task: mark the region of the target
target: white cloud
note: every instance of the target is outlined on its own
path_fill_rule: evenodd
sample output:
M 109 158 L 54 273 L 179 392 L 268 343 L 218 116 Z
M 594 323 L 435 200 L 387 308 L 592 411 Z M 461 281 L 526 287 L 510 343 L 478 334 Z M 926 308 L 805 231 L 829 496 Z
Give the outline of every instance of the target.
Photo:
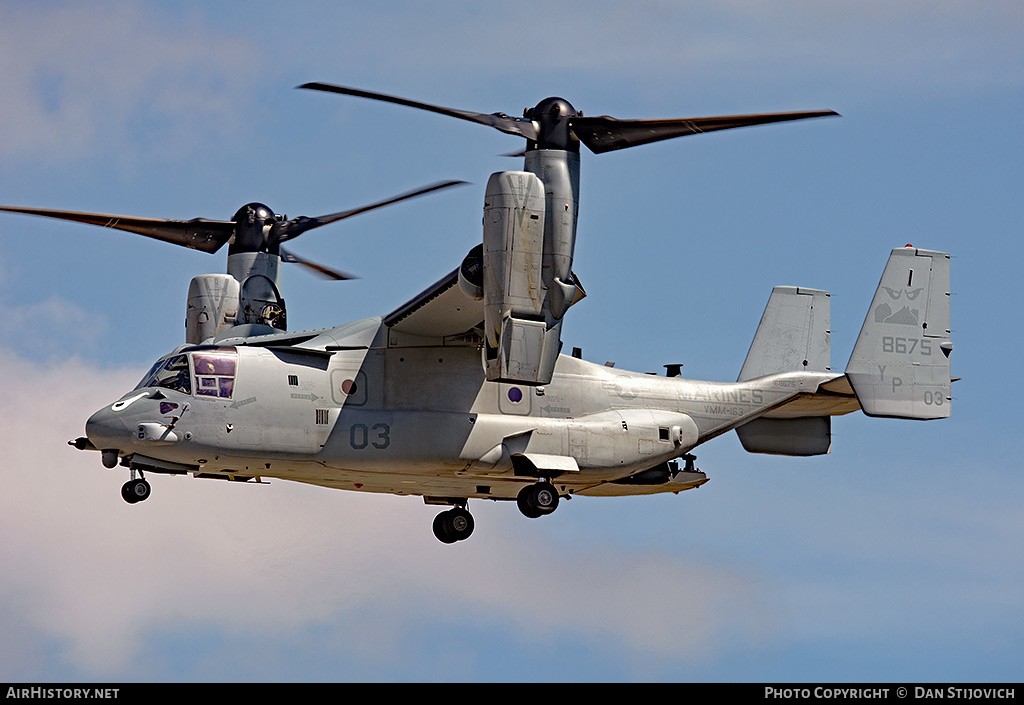
M 31 351 L 41 359 L 53 359 L 77 354 L 90 356 L 98 352 L 97 345 L 102 341 L 106 340 L 109 326 L 105 317 L 91 313 L 75 303 L 54 294 L 45 300 L 22 306 L 5 306 L 4 330 L 9 340 L 16 341 L 19 349 Z
M 58 162 L 104 153 L 111 162 L 124 157 L 118 148 L 128 134 L 135 134 L 148 144 L 148 154 L 166 157 L 194 147 L 197 134 L 226 138 L 237 128 L 251 98 L 246 95 L 260 73 L 254 66 L 255 48 L 238 39 L 211 32 L 207 27 L 146 5 L 111 0 L 107 2 L 6 6 L 0 31 L 0 87 L 6 102 L 0 118 L 0 158 Z

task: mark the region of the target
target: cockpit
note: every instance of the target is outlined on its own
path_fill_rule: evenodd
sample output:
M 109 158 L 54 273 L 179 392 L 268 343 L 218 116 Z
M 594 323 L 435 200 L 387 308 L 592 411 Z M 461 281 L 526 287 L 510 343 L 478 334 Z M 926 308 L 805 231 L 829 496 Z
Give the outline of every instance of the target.
M 204 346 L 162 358 L 154 364 L 135 389 L 150 388 L 161 388 L 204 397 L 230 399 L 233 393 L 237 366 L 237 353 L 234 347 Z

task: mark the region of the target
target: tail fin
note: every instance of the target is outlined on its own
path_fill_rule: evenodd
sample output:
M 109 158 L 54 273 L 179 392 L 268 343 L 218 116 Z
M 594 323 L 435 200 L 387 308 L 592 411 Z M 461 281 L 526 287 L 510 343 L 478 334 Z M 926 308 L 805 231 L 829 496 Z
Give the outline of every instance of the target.
M 848 364 L 846 374 L 864 412 L 870 416 L 917 419 L 947 418 L 951 415 L 950 320 L 949 254 L 906 247 L 892 251 Z
M 774 288 L 738 378 L 741 382 L 758 377 L 781 372 L 830 370 L 830 294 L 824 291 L 804 288 L 781 286 Z M 831 419 L 827 416 L 790 418 L 757 418 L 735 429 L 742 445 L 747 452 L 803 456 L 829 453 L 831 439 Z
M 779 286 L 774 288 L 740 373 L 738 381 L 744 381 L 769 374 L 797 371 L 830 371 L 830 293 L 823 291 L 798 287 Z

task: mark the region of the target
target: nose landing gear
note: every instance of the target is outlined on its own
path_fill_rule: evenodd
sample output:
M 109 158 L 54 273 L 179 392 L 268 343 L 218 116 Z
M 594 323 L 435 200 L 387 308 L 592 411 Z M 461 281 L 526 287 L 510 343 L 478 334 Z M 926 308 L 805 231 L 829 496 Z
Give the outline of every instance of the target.
M 132 478 L 122 486 L 121 493 L 122 497 L 127 503 L 132 504 L 143 501 L 149 497 L 151 493 L 151 488 L 149 483 L 142 475 L 141 471 L 139 471 L 140 478 L 134 478 L 135 470 L 132 470 Z

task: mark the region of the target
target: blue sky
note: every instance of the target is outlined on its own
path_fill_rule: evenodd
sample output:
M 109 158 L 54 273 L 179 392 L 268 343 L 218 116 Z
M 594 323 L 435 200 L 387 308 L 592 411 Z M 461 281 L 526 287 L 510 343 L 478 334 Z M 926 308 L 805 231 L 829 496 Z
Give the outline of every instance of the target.
M 489 173 L 520 168 L 518 140 L 485 128 L 401 108 L 293 89 L 305 81 L 334 82 L 480 112 L 517 113 L 548 95 L 562 95 L 586 114 L 646 118 L 828 108 L 843 117 L 711 134 L 601 155 L 584 152 L 579 236 L 574 267 L 590 294 L 568 317 L 562 339 L 589 359 L 647 372 L 680 361 L 688 378 L 735 380 L 772 285 L 803 285 L 832 291 L 833 368 L 844 366 L 890 248 L 908 244 L 952 252 L 954 416 L 938 423 L 893 422 L 852 415 L 834 421 L 833 454 L 808 460 L 746 455 L 732 434 L 697 449 L 710 483 L 680 496 L 574 500 L 543 520 L 525 520 L 511 504 L 476 503 L 473 539 L 444 547 L 429 532 L 434 509 L 413 498 L 349 494 L 279 482 L 253 487 L 160 476 L 146 505 L 125 505 L 117 492 L 125 476 L 68 447 L 90 413 L 134 385 L 153 360 L 182 341 L 187 281 L 197 273 L 223 271 L 224 259 L 121 233 L 10 215 L 0 218 L 0 295 L 6 326 L 0 341 L 0 475 L 0 680 L 774 681 L 1020 681 L 1024 640 L 1024 569 L 1016 357 L 1021 343 L 1020 286 L 1024 11 L 1017 2 L 567 2 L 473 3 L 1 2 L 0 7 L 0 203 L 177 218 L 226 218 L 254 199 L 292 217 L 344 210 L 446 178 L 472 184 L 325 228 L 294 242 L 295 252 L 361 275 L 357 281 L 327 284 L 300 271 L 285 272 L 290 328 L 320 327 L 389 311 L 454 267 L 479 239 L 482 195 Z

